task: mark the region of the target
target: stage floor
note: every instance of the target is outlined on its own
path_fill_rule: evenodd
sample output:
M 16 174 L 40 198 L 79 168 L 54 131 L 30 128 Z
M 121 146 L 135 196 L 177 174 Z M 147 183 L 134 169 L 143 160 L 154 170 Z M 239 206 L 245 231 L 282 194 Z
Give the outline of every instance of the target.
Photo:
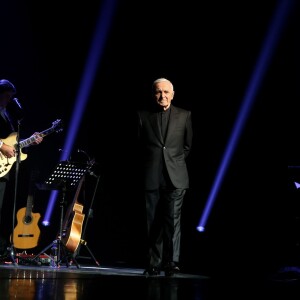
M 40 265 L 36 266 L 30 265 L 21 265 L 11 262 L 3 262 L 0 266 L 0 300 L 9 299 L 93 299 L 122 299 L 155 300 L 201 300 L 216 299 L 226 297 L 241 299 L 248 297 L 259 297 L 264 296 L 268 299 L 290 299 L 288 296 L 300 291 L 300 277 L 295 274 L 289 277 L 286 273 L 279 274 L 262 282 L 259 276 L 255 277 L 243 276 L 243 274 L 232 274 L 228 269 L 228 276 L 217 278 L 203 274 L 179 274 L 173 277 L 166 277 L 163 272 L 158 276 L 143 276 L 143 269 L 105 266 L 98 266 L 90 264 L 50 266 Z

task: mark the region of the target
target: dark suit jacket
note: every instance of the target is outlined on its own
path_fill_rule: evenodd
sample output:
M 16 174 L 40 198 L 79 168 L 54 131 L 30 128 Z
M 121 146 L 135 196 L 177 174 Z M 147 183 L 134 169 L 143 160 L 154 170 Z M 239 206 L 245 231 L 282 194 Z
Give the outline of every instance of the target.
M 0 139 L 6 139 L 13 131 L 11 127 L 7 121 L 3 118 L 1 114 L 0 115 Z
M 171 105 L 170 118 L 165 140 L 164 142 L 161 132 L 160 127 L 159 113 L 154 111 L 138 111 L 139 133 L 139 139 L 141 143 L 143 154 L 144 179 L 145 189 L 149 190 L 158 188 L 160 183 L 162 166 L 163 162 L 165 163 L 170 179 L 174 187 L 185 189 L 189 187 L 189 177 L 187 168 L 186 159 L 191 149 L 193 133 L 191 117 L 191 112 Z
M 3 118 L 1 114 L 0 115 L 0 139 L 4 140 L 13 132 L 10 124 Z M 5 156 L 3 156 L 0 163 L 1 169 L 0 167 L 0 171 L 5 169 L 4 163 L 7 163 L 4 157 Z M 2 177 L 0 177 L 0 180 L 7 180 L 9 177 L 9 173 L 8 173 Z

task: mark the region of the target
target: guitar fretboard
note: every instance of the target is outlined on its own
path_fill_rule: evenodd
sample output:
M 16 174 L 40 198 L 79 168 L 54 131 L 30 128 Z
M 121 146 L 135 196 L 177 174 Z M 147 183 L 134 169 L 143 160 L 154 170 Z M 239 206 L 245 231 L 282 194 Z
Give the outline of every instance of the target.
M 32 136 L 28 138 L 21 141 L 20 143 L 20 147 L 22 148 L 30 145 L 35 142 L 35 136 Z M 51 133 L 55 130 L 54 128 L 51 128 L 47 129 L 39 133 L 42 137 L 43 137 Z

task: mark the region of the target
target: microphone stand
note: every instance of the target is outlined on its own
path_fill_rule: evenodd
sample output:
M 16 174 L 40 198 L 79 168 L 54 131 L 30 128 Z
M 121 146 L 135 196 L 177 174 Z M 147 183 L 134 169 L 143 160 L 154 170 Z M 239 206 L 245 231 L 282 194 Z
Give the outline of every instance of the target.
M 8 248 L 10 256 L 11 259 L 14 265 L 17 265 L 17 261 L 15 259 L 15 255 L 14 238 L 13 240 L 15 225 L 16 203 L 17 199 L 18 184 L 19 170 L 19 168 L 21 155 L 20 140 L 20 126 L 22 118 L 17 123 L 17 129 L 16 158 L 15 178 L 14 195 L 13 208 L 12 225 L 11 244 L 9 248 Z

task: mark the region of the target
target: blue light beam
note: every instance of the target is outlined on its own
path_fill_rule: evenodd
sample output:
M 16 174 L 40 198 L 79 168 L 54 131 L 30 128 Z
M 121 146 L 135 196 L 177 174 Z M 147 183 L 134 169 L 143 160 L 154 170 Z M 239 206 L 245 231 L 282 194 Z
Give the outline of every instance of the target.
M 113 18 L 113 14 L 116 6 L 117 0 L 106 0 L 100 8 L 99 16 L 94 35 L 83 74 L 83 77 L 81 82 L 76 100 L 72 117 L 70 123 L 66 141 L 60 159 L 61 161 L 68 160 L 76 137 L 81 120 L 85 110 L 93 83 L 99 66 L 99 62 L 102 55 L 105 44 Z M 54 206 L 58 195 L 58 191 L 52 191 L 48 204 L 43 222 L 41 223 L 45 226 L 50 225 L 50 221 Z
M 262 47 L 262 50 L 255 68 L 249 85 L 246 91 L 244 99 L 233 128 L 232 134 L 225 150 L 223 157 L 210 193 L 199 223 L 196 229 L 200 232 L 205 231 L 205 226 L 217 195 L 233 154 L 239 138 L 243 129 L 259 88 L 271 59 L 272 55 L 280 36 L 280 33 L 290 10 L 291 10 L 293 0 L 290 1 L 286 0 L 282 0 L 278 5 L 269 27 L 267 37 Z

